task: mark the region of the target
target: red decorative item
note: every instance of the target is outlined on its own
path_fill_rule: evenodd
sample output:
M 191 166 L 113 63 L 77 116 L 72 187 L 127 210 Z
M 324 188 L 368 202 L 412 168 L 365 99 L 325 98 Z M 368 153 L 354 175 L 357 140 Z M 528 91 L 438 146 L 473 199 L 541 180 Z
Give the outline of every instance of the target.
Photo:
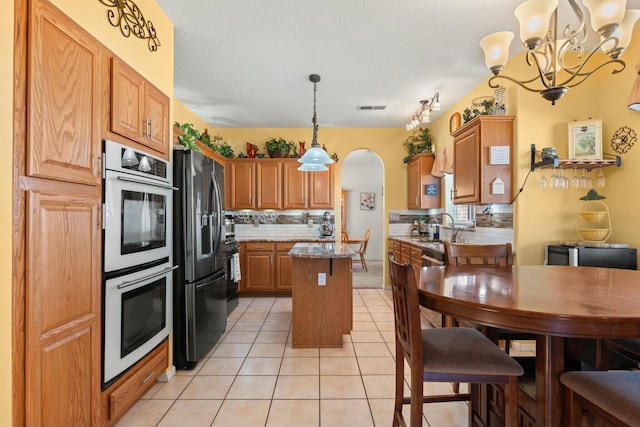
M 305 145 L 306 142 L 302 141 L 299 141 L 299 157 L 302 157 L 305 153 L 306 152 Z
M 247 142 L 246 144 L 247 146 L 247 157 L 250 158 L 255 158 L 257 153 L 258 147 L 255 145 Z

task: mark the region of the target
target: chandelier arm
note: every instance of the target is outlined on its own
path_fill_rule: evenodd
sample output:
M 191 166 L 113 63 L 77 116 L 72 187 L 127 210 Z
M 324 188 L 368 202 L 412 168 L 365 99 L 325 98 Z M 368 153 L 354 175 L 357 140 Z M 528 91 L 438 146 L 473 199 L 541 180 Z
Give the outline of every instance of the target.
M 564 70 L 571 75 L 562 83 L 558 86 L 566 86 L 571 87 L 575 86 L 584 80 L 592 74 L 605 66 L 610 64 L 617 63 L 623 67 L 612 74 L 620 73 L 626 66 L 624 62 L 618 59 L 612 59 L 600 65 L 591 71 L 585 73 L 581 72 L 596 52 L 599 47 L 598 46 L 585 58 L 575 71 L 572 70 L 577 67 L 569 68 Z M 585 79 L 581 79 L 579 83 L 577 83 L 570 85 L 568 84 L 576 78 L 586 76 Z
M 500 85 L 496 83 L 496 84 L 492 83 L 494 79 L 496 79 L 500 78 L 505 79 L 514 83 L 526 90 L 533 92 L 539 93 L 541 89 L 536 89 L 527 87 L 525 84 L 537 79 L 537 77 L 531 80 L 525 82 L 521 82 L 512 78 L 508 76 L 502 75 L 494 75 L 489 79 L 488 83 L 489 87 L 494 88 L 494 89 L 499 87 Z
M 580 47 L 586 40 L 588 36 L 587 32 L 587 28 L 585 22 L 585 16 L 583 11 L 577 4 L 575 0 L 568 0 L 569 3 L 574 13 L 579 21 L 579 27 L 574 31 L 569 23 L 563 31 L 563 38 L 568 39 L 575 39 L 577 40 L 576 35 L 582 31 L 582 40 L 576 42 Z
M 593 70 L 587 73 L 576 73 L 570 78 L 566 81 L 561 84 L 561 86 L 574 87 L 582 83 L 589 77 L 605 66 L 616 63 L 622 67 L 619 69 L 614 69 L 611 74 L 616 74 L 621 72 L 627 67 L 624 61 L 617 59 L 614 60 L 612 59 L 600 65 Z M 578 81 L 572 84 L 567 84 L 575 78 L 580 78 Z

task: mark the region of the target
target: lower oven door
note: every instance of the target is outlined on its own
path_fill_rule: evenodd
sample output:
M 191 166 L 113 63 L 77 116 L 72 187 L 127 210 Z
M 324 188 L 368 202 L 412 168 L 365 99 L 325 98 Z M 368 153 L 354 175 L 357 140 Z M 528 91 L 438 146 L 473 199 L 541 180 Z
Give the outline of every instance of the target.
M 103 385 L 107 384 L 141 359 L 167 338 L 171 329 L 172 309 L 172 281 L 174 267 L 168 263 L 155 267 L 107 280 L 104 287 L 104 307 L 103 322 L 104 334 L 103 357 Z

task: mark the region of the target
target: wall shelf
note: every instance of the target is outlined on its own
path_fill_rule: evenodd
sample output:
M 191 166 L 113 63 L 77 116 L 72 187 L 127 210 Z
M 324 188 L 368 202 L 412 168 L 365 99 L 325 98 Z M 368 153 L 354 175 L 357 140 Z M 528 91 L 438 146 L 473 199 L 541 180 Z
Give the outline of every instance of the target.
M 535 144 L 531 144 L 531 171 L 538 169 L 555 167 L 561 169 L 587 169 L 587 171 L 591 171 L 592 169 L 613 166 L 621 167 L 621 160 L 620 156 L 607 155 L 613 157 L 609 159 L 593 160 L 561 159 L 555 157 L 550 158 L 537 162 L 536 161 L 537 152 L 535 148 Z

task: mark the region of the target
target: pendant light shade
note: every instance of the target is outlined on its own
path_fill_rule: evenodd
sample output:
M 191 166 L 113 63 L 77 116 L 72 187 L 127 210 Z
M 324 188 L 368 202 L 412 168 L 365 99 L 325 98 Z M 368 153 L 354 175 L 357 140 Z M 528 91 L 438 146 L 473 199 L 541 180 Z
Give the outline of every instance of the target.
M 334 162 L 320 145 L 317 141 L 318 128 L 316 112 L 316 98 L 317 84 L 320 80 L 320 76 L 316 74 L 309 75 L 309 80 L 313 82 L 314 88 L 313 120 L 312 118 L 313 128 L 313 135 L 311 147 L 305 153 L 298 161 L 303 164 L 297 170 L 311 172 L 327 170 L 329 169 L 326 165 Z

